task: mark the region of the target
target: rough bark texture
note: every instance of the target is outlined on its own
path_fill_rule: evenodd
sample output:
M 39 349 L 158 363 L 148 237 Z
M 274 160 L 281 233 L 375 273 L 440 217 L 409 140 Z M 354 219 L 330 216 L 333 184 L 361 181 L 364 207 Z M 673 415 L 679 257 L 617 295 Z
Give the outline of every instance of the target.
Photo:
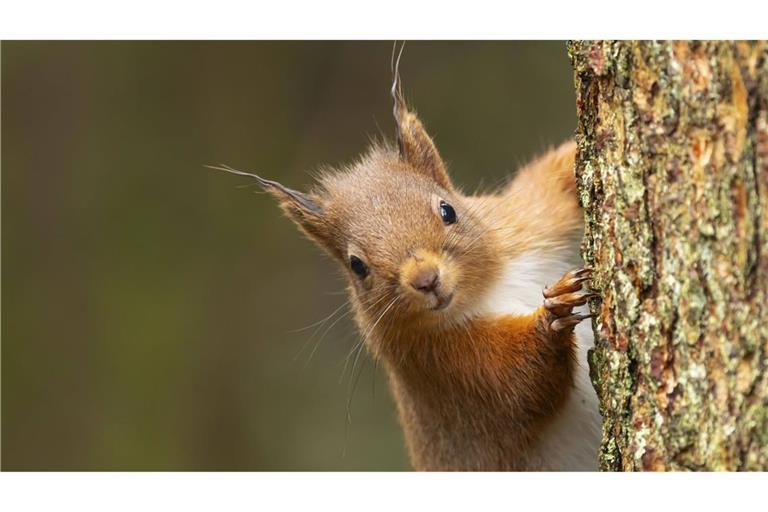
M 575 72 L 578 117 L 576 173 L 587 225 L 582 254 L 595 271 L 594 286 L 602 295 L 590 305 L 595 317 L 596 347 L 590 358 L 593 382 L 599 394 L 604 422 L 600 464 L 604 470 L 768 470 L 768 45 L 764 42 L 573 42 L 568 45 Z

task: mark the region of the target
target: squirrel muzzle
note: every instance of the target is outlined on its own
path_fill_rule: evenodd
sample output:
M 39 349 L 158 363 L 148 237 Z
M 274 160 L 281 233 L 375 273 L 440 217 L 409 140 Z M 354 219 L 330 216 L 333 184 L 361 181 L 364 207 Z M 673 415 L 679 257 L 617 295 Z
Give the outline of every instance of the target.
M 408 296 L 413 303 L 426 309 L 439 310 L 447 308 L 452 301 L 455 283 L 452 277 L 453 272 L 444 257 L 431 251 L 421 249 L 414 252 L 402 265 L 400 271 L 400 283 L 404 294 Z

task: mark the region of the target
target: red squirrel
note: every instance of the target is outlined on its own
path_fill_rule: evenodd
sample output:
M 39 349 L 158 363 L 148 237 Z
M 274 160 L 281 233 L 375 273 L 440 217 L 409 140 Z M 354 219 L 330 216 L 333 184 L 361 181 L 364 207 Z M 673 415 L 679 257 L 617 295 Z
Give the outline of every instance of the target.
M 310 192 L 295 191 L 277 182 L 224 166 L 219 169 L 255 178 L 305 234 L 336 259 L 345 270 L 356 321 L 369 353 L 385 367 L 396 402 L 412 465 L 419 470 L 596 470 L 601 424 L 596 395 L 589 381 L 586 353 L 592 342 L 592 332 L 586 324 L 576 333 L 576 325 L 589 316 L 573 309 L 584 305 L 592 294 L 581 289 L 590 277 L 589 269 L 570 270 L 580 264 L 579 249 L 583 226 L 573 173 L 575 143 L 568 141 L 519 170 L 512 181 L 494 195 L 465 195 L 451 180 L 436 147 L 416 114 L 406 106 L 396 70 L 392 92 L 397 135 L 396 145 L 374 144 L 354 165 L 324 173 Z

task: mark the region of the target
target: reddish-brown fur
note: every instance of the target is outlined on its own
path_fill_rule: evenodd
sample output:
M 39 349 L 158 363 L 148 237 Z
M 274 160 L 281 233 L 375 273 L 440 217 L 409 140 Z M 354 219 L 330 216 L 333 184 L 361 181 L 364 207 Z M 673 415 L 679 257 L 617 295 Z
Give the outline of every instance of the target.
M 352 167 L 321 176 L 319 187 L 306 194 L 257 177 L 299 227 L 346 268 L 355 316 L 370 353 L 384 363 L 395 396 L 412 461 L 417 469 L 450 470 L 483 470 L 547 468 L 546 461 L 537 460 L 535 447 L 543 430 L 556 416 L 568 396 L 573 382 L 574 326 L 585 317 L 572 314 L 572 308 L 586 301 L 578 292 L 587 272 L 570 273 L 546 292 L 542 307 L 524 316 L 492 315 L 478 309 L 478 305 L 502 276 L 505 263 L 518 255 L 561 247 L 579 237 L 581 224 L 572 169 L 575 146 L 570 141 L 520 170 L 514 180 L 497 195 L 465 196 L 452 184 L 436 148 L 420 122 L 396 94 L 395 115 L 398 125 L 398 150 L 378 145 Z M 427 293 L 414 285 L 427 271 L 440 274 L 439 286 Z M 454 225 L 445 225 L 439 214 L 440 200 L 452 205 L 460 218 Z M 370 273 L 361 277 L 349 269 L 351 256 L 364 261 Z
M 566 306 L 553 303 L 526 316 L 475 317 L 455 326 L 441 329 L 420 329 L 416 326 L 395 324 L 372 335 L 370 345 L 376 355 L 384 360 L 396 398 L 412 461 L 417 469 L 442 470 L 516 470 L 546 467 L 546 461 L 532 459 L 530 454 L 542 431 L 555 416 L 570 392 L 573 376 L 574 342 L 572 328 L 582 317 L 570 315 L 570 308 L 584 303 L 583 296 L 571 293 L 581 288 L 582 278 L 579 273 L 569 273 L 545 293 L 554 299 L 566 297 Z M 553 329 L 552 324 L 559 319 L 569 319 L 571 323 L 561 330 Z
M 526 455 L 540 432 L 563 404 L 572 381 L 573 347 L 571 332 L 549 333 L 546 314 L 543 310 L 531 316 L 474 319 L 463 326 L 422 335 L 405 333 L 393 335 L 387 340 L 390 356 L 385 358 L 405 431 L 412 462 L 417 469 L 443 470 L 484 470 L 525 469 L 531 462 Z

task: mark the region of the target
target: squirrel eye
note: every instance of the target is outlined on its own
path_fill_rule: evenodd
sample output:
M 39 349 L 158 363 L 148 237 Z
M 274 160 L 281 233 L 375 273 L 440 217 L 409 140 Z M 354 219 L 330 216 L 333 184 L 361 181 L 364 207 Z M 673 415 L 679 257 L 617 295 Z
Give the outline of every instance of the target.
M 449 225 L 453 224 L 457 222 L 457 216 L 455 211 L 453 207 L 445 201 L 441 200 L 439 204 L 439 212 L 444 224 Z
M 354 273 L 358 275 L 360 278 L 364 278 L 368 275 L 369 271 L 367 266 L 362 260 L 355 256 L 350 256 L 350 267 Z

